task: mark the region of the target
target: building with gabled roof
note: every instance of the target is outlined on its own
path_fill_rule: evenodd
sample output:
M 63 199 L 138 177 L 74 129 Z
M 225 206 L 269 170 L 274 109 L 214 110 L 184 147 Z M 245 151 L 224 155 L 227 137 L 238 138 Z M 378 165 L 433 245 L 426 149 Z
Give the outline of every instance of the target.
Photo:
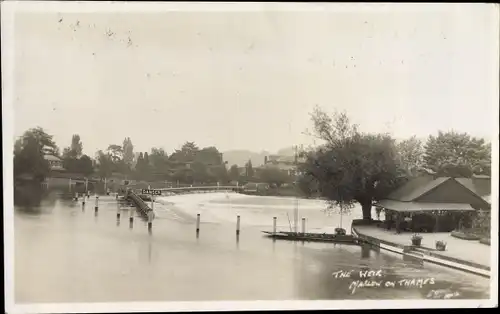
M 438 229 L 439 221 L 438 217 L 446 214 L 449 218 L 451 213 L 457 217 L 461 215 L 465 212 L 474 212 L 478 210 L 490 210 L 491 206 L 489 202 L 484 197 L 490 193 L 491 187 L 487 188 L 488 182 L 477 181 L 477 178 L 466 178 L 434 177 L 429 175 L 425 175 L 412 179 L 402 186 L 391 193 L 384 199 L 379 201 L 374 205 L 380 210 L 384 210 L 389 218 L 394 217 L 397 223 L 407 217 L 423 214 L 429 214 L 435 217 L 436 226 L 434 226 L 434 230 Z

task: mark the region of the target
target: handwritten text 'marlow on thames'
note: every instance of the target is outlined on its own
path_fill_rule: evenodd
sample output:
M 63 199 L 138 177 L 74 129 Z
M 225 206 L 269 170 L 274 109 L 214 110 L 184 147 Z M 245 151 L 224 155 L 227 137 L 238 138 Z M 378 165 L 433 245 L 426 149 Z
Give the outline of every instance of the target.
M 353 295 L 357 289 L 366 287 L 373 288 L 373 287 L 378 288 L 394 288 L 398 287 L 411 288 L 422 288 L 427 285 L 434 285 L 435 283 L 434 278 L 421 278 L 415 279 L 404 279 L 395 281 L 381 280 L 372 280 L 368 279 L 364 280 L 353 280 L 349 286 L 349 289 Z
M 426 285 L 434 285 L 435 281 L 434 278 L 424 278 L 404 279 L 393 281 L 383 279 L 384 275 L 383 276 L 382 270 L 372 270 L 350 271 L 346 271 L 343 270 L 332 273 L 333 277 L 338 279 L 347 278 L 351 278 L 354 274 L 359 276 L 360 280 L 354 280 L 349 284 L 349 289 L 353 295 L 357 289 L 362 288 L 394 288 L 398 287 L 407 288 L 422 288 Z

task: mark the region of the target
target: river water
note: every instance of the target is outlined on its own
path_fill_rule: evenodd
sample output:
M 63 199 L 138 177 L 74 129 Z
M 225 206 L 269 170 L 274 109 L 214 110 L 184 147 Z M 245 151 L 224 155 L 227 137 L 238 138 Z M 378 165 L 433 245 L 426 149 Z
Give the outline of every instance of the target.
M 146 222 L 136 216 L 133 226 L 129 226 L 129 208 L 108 196 L 100 196 L 98 214 L 94 210 L 95 198 L 91 197 L 85 206 L 53 193 L 36 202 L 16 202 L 14 219 L 15 227 L 15 303 L 56 302 L 194 301 L 257 300 L 423 299 L 427 298 L 434 289 L 459 299 L 489 299 L 489 280 L 446 268 L 427 264 L 423 266 L 389 253 L 373 251 L 369 248 L 360 246 L 276 241 L 263 237 L 261 230 L 272 230 L 272 216 L 278 217 L 278 230 L 289 230 L 293 222 L 293 199 L 220 193 L 159 197 L 154 206 L 157 216 L 153 223 L 153 230 L 149 234 Z M 325 208 L 324 202 L 312 200 L 299 200 L 300 217 L 305 217 L 307 231 L 326 232 L 340 225 L 340 214 L 328 215 L 321 210 Z M 359 271 L 380 271 L 373 279 L 382 286 L 358 287 L 353 291 L 353 281 L 360 279 Z M 350 231 L 350 221 L 359 216 L 360 209 L 355 208 L 351 214 L 342 216 L 342 226 Z M 337 278 L 332 274 L 341 271 L 351 271 L 351 278 Z M 236 215 L 241 215 L 241 235 L 236 237 Z M 196 213 L 201 215 L 200 235 L 196 237 Z M 413 283 L 404 279 L 416 279 Z M 117 220 L 118 210 L 122 216 Z

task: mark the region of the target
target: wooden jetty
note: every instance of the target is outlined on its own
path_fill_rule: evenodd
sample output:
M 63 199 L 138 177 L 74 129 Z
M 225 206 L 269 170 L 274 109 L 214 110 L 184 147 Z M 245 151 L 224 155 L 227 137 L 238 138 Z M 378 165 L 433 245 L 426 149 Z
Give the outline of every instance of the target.
M 274 233 L 269 231 L 262 231 L 266 236 L 271 238 L 283 240 L 296 241 L 319 242 L 333 243 L 352 244 L 358 244 L 358 240 L 356 236 L 350 235 L 333 234 L 319 233 L 310 233 L 282 232 L 278 232 Z

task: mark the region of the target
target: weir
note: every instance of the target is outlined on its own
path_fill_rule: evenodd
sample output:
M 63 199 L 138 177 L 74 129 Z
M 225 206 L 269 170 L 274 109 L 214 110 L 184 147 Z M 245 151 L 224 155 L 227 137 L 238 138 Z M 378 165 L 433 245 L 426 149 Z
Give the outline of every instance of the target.
M 140 213 L 144 218 L 149 218 L 150 220 L 150 215 L 153 214 L 154 216 L 154 212 L 152 208 L 150 208 L 144 200 L 131 190 L 128 190 L 125 195 L 125 199 L 132 202 Z

